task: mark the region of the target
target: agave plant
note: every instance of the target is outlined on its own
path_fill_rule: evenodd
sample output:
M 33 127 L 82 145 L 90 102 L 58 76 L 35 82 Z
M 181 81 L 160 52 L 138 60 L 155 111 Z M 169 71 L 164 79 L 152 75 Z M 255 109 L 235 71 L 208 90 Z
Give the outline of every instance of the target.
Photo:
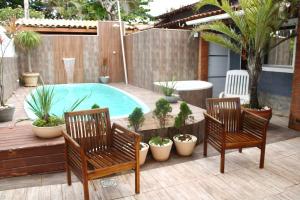
M 272 49 L 284 41 L 283 39 L 279 43 L 275 43 L 272 47 L 270 44 L 272 37 L 287 20 L 290 13 L 292 13 L 294 8 L 297 9 L 296 4 L 298 4 L 300 0 L 240 0 L 239 2 L 240 10 L 237 10 L 231 6 L 229 0 L 202 0 L 197 4 L 197 8 L 199 9 L 207 5 L 212 5 L 222 10 L 229 15 L 234 25 L 234 26 L 231 25 L 222 21 L 217 21 L 210 23 L 200 25 L 193 30 L 200 33 L 200 35 L 204 40 L 215 43 L 242 55 L 247 58 L 247 68 L 250 78 L 250 108 L 259 108 L 257 92 L 258 81 L 262 70 L 262 58 Z M 292 35 L 285 40 L 295 36 L 296 35 Z
M 54 87 L 49 87 L 42 85 L 36 89 L 36 92 L 30 94 L 30 98 L 26 100 L 27 104 L 28 104 L 31 111 L 36 115 L 38 119 L 34 122 L 34 125 L 39 126 L 56 126 L 64 123 L 62 116 L 56 116 L 51 114 L 51 109 L 54 103 L 54 98 L 55 94 L 54 91 Z M 81 99 L 77 99 L 70 107 L 69 109 L 64 112 L 74 111 L 88 96 L 86 96 Z
M 23 51 L 27 53 L 28 61 L 28 68 L 29 72 L 32 72 L 31 61 L 31 50 L 39 46 L 41 42 L 41 35 L 33 31 L 22 31 L 16 35 L 14 42 L 16 46 L 20 47 Z

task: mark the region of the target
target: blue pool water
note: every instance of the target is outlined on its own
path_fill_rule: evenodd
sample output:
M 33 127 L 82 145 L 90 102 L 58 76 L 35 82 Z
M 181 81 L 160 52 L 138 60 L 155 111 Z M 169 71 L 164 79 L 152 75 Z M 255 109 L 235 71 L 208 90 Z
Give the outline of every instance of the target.
M 79 84 L 72 84 L 50 85 L 45 86 L 54 88 L 54 103 L 52 109 L 50 113 L 59 116 L 63 116 L 64 112 L 68 110 L 73 103 L 78 99 L 88 96 L 75 110 L 83 110 L 90 109 L 92 105 L 97 104 L 102 108 L 107 107 L 109 108 L 110 116 L 114 118 L 122 117 L 126 117 L 132 112 L 135 107 L 141 107 L 144 113 L 149 112 L 149 108 L 143 103 L 138 99 L 123 91 L 114 87 L 102 84 L 96 83 L 83 83 Z M 33 113 L 29 108 L 28 104 L 25 101 L 25 110 L 29 118 L 34 119 L 37 117 Z M 30 94 L 26 97 L 31 101 Z M 35 90 L 32 92 L 35 93 Z

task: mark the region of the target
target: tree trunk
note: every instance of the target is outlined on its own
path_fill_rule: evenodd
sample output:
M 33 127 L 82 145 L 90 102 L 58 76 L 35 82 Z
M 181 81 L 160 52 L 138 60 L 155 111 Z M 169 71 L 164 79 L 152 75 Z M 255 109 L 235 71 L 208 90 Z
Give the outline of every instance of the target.
M 262 69 L 262 66 L 260 56 L 249 56 L 248 59 L 248 69 L 250 81 L 250 89 L 249 87 L 250 93 L 250 108 L 259 108 L 258 93 L 258 83 Z
M 27 54 L 28 58 L 28 68 L 29 72 L 32 72 L 31 61 L 31 54 L 29 50 Z

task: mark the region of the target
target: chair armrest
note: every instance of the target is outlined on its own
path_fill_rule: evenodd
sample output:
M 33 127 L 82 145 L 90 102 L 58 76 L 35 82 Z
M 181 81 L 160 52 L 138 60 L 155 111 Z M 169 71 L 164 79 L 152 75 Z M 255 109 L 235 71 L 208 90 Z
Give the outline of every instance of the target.
M 268 120 L 250 112 L 244 110 L 242 114 L 242 125 L 241 127 L 243 132 L 245 132 L 254 136 L 260 139 L 265 140 L 266 138 L 266 134 L 269 121 Z
M 219 95 L 219 98 L 224 98 L 225 96 L 224 90 L 223 93 L 222 91 Z
M 225 131 L 224 124 L 220 121 L 212 116 L 206 113 L 204 113 L 205 121 L 205 137 L 208 137 L 204 139 L 206 139 L 210 141 L 215 144 L 218 149 L 224 144 L 225 144 Z
M 118 124 L 114 123 L 112 127 L 112 147 L 115 148 L 128 156 L 133 159 L 138 159 L 139 157 L 139 153 L 141 137 L 140 134 L 139 134 L 124 127 Z
M 67 134 L 65 130 L 63 130 L 63 135 L 65 139 L 65 142 L 69 144 L 67 145 L 71 145 L 75 150 L 80 151 L 80 147 L 81 148 L 79 144 L 72 138 Z

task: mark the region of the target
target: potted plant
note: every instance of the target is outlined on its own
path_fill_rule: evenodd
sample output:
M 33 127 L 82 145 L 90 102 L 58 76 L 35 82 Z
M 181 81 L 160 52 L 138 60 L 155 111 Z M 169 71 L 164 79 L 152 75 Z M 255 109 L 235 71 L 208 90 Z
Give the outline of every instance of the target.
M 156 137 L 152 137 L 149 142 L 150 147 L 153 158 L 158 161 L 164 161 L 168 159 L 169 157 L 173 142 L 168 138 L 163 138 L 159 136 L 154 136 Z
M 14 42 L 16 46 L 17 46 L 27 54 L 28 66 L 28 72 L 24 72 L 22 75 L 24 83 L 24 86 L 29 87 L 36 87 L 37 85 L 38 80 L 39 76 L 39 73 L 36 73 L 32 72 L 31 59 L 31 50 L 32 50 L 40 45 L 41 41 L 41 38 L 39 34 L 33 31 L 20 31 L 20 32 L 15 38 Z
M 4 58 L 9 47 L 14 39 L 18 33 L 18 28 L 15 23 L 16 19 L 17 18 L 13 18 L 8 21 L 4 22 L 0 22 L 0 25 L 4 25 L 6 27 L 5 30 L 5 35 L 1 36 L 0 34 L 0 46 L 1 50 L 0 65 L 0 122 L 3 122 L 12 121 L 15 109 L 14 105 L 10 105 L 5 103 L 4 94 L 5 94 L 4 77 Z
M 296 34 L 292 34 L 282 40 L 274 41 L 270 47 L 272 36 L 276 36 L 277 32 L 287 20 L 289 13 L 293 14 L 292 9 L 299 9 L 296 5 L 298 1 L 281 1 L 267 0 L 263 1 L 257 0 L 239 0 L 239 6 L 240 10 L 237 12 L 235 7 L 231 7 L 229 1 L 225 0 L 218 1 L 202 0 L 197 5 L 197 10 L 204 6 L 211 5 L 216 7 L 228 14 L 233 23 L 229 23 L 221 21 L 216 21 L 200 25 L 193 30 L 197 32 L 201 32 L 200 35 L 203 39 L 209 42 L 213 42 L 231 50 L 241 55 L 248 62 L 246 67 L 249 74 L 250 82 L 250 102 L 248 110 L 253 111 L 257 114 L 263 112 L 266 118 L 270 118 L 273 110 L 268 107 L 260 106 L 258 99 L 258 94 L 257 90 L 258 86 L 258 81 L 262 71 L 262 61 L 265 55 L 273 48 L 292 37 L 295 37 Z
M 42 85 L 36 89 L 36 92 L 30 94 L 30 98 L 26 99 L 26 101 L 30 108 L 37 117 L 37 118 L 32 124 L 32 130 L 35 135 L 42 138 L 52 138 L 56 137 L 61 136 L 64 123 L 65 123 L 62 117 L 57 116 L 50 114 L 51 109 L 54 102 L 54 87 L 49 87 Z M 76 100 L 70 107 L 69 111 L 72 111 L 80 105 L 82 101 L 84 101 L 86 97 Z
M 91 107 L 91 109 L 99 109 L 101 107 L 99 105 L 95 103 L 95 105 L 94 103 Z
M 101 68 L 101 74 L 99 78 L 99 82 L 106 84 L 108 83 L 110 78 L 109 76 L 109 72 L 108 59 L 106 58 L 103 59 L 103 64 Z
M 155 136 L 150 139 L 149 143 L 151 151 L 152 154 L 155 160 L 160 161 L 168 160 L 171 149 L 173 143 L 172 140 L 171 140 L 167 138 L 163 138 L 159 136 Z M 153 112 L 154 117 L 158 119 L 160 127 L 165 128 L 166 126 L 168 115 L 172 110 L 172 108 L 167 100 L 163 98 L 160 98 L 156 103 L 156 107 L 154 111 Z
M 128 119 L 129 123 L 129 127 L 134 129 L 135 132 L 138 132 L 145 119 L 144 114 L 141 108 L 138 107 L 137 106 L 129 116 Z M 140 145 L 140 165 L 143 165 L 145 162 L 149 148 L 149 145 L 143 142 L 141 142 Z
M 173 95 L 173 94 L 175 90 L 176 83 L 174 78 L 173 77 L 172 81 L 168 81 L 163 84 L 160 84 L 161 91 L 162 91 L 165 96 L 164 98 L 170 103 L 177 103 L 178 99 L 177 97 Z
M 179 130 L 179 134 L 175 135 L 173 138 L 174 143 L 178 154 L 182 156 L 189 156 L 192 154 L 195 147 L 197 141 L 197 137 L 193 135 L 183 133 L 182 129 L 186 124 L 188 120 L 189 120 L 193 121 L 193 117 L 191 116 L 192 112 L 186 102 L 182 102 L 180 105 L 180 111 L 176 117 L 175 116 L 175 121 L 174 126 Z

